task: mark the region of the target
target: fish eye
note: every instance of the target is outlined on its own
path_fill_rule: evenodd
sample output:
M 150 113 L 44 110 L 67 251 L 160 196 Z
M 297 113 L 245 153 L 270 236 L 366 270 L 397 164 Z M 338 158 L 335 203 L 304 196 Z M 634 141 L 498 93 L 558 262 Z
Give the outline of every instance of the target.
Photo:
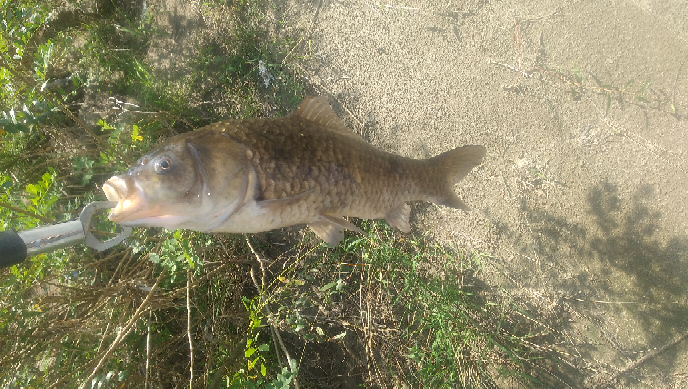
M 169 172 L 173 165 L 172 160 L 170 157 L 165 156 L 163 157 L 162 157 L 155 163 L 154 168 L 156 172 L 156 173 L 161 174 Z

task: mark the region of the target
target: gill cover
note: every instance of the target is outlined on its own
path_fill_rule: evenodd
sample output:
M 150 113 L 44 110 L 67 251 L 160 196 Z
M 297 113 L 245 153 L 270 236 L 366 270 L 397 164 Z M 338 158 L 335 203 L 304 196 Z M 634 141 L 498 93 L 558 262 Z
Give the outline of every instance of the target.
M 120 224 L 134 226 L 163 227 L 169 229 L 187 228 L 202 231 L 209 231 L 226 220 L 245 200 L 248 190 L 249 163 L 242 145 L 215 131 L 203 130 L 184 134 L 170 138 L 154 151 L 143 157 L 124 174 L 113 177 L 102 186 L 109 201 L 117 201 L 118 205 L 110 212 L 109 219 Z

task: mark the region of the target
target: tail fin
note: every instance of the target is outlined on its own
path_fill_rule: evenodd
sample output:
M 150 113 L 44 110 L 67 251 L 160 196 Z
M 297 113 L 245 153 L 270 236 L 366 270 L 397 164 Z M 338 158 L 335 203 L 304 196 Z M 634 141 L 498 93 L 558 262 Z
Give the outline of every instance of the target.
M 467 145 L 443 153 L 430 160 L 438 167 L 440 177 L 444 177 L 444 182 L 441 183 L 440 192 L 437 197 L 432 200 L 434 203 L 460 209 L 468 210 L 468 208 L 461 199 L 458 198 L 453 189 L 453 185 L 462 179 L 475 167 L 481 164 L 482 160 L 486 154 L 485 147 L 477 145 Z

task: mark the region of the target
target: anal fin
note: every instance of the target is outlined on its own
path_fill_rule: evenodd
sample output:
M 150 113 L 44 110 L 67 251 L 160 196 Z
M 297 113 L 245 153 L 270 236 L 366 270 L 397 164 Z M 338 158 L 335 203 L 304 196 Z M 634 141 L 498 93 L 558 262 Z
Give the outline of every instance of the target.
M 344 230 L 346 229 L 357 232 L 362 232 L 359 228 L 348 221 L 340 217 L 335 217 L 327 215 L 321 215 L 319 219 L 308 224 L 311 230 L 321 239 L 329 245 L 334 246 L 338 245 L 344 238 Z
M 405 233 L 409 233 L 411 231 L 410 224 L 410 215 L 411 207 L 406 203 L 402 203 L 393 209 L 386 217 L 387 222 L 393 227 L 394 227 Z

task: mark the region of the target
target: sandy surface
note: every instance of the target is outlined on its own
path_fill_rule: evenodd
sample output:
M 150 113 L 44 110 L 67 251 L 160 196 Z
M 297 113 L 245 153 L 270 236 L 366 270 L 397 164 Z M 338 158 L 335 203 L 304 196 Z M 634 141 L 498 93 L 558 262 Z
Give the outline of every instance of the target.
M 412 219 L 418 233 L 431 229 L 438 241 L 484 253 L 482 277 L 487 284 L 504 288 L 555 332 L 559 349 L 569 354 L 564 360 L 578 373 L 565 381 L 592 386 L 614 378 L 627 387 L 680 387 L 688 384 L 688 341 L 661 350 L 688 330 L 688 207 L 686 117 L 688 106 L 688 7 L 681 1 L 484 1 L 468 2 L 424 1 L 391 2 L 322 0 L 309 3 L 276 1 L 278 18 L 285 20 L 288 32 L 303 40 L 294 52 L 307 57 L 297 61 L 314 91 L 329 97 L 336 110 L 356 130 L 378 147 L 416 158 L 428 157 L 463 144 L 481 144 L 489 148 L 485 163 L 456 188 L 474 211 L 468 214 L 438 206 L 416 206 Z
M 456 188 L 472 210 L 471 214 L 432 205 L 415 205 L 412 217 L 415 233 L 429 231 L 442 243 L 482 253 L 484 271 L 477 276 L 496 290 L 503 288 L 550 330 L 556 342 L 545 346 L 559 350 L 565 366 L 556 373 L 564 386 L 593 386 L 611 381 L 626 387 L 683 387 L 688 385 L 688 341 L 672 343 L 688 331 L 688 162 L 688 124 L 688 8 L 683 1 L 406 1 L 326 0 L 309 2 L 274 0 L 275 32 L 300 40 L 288 60 L 303 77 L 311 92 L 327 96 L 340 116 L 354 129 L 378 147 L 410 157 L 425 158 L 464 144 L 482 144 L 489 150 L 485 162 Z M 199 16 L 197 7 L 164 0 L 162 9 L 177 21 L 179 31 L 205 26 L 178 14 L 192 13 L 208 22 L 210 15 Z M 150 51 L 165 66 L 173 66 L 185 52 L 174 35 L 169 42 Z

